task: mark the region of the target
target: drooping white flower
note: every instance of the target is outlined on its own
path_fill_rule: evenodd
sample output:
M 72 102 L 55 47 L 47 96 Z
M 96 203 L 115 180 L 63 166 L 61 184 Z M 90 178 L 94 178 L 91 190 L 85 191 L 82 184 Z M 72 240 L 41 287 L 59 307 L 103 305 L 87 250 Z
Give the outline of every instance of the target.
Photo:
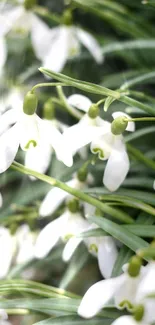
M 86 137 L 88 137 L 90 127 L 97 127 L 100 134 L 98 137 L 97 132 L 91 133 L 92 137 L 89 138 L 91 145 L 91 151 L 99 156 L 99 159 L 104 160 L 108 160 L 104 173 L 103 182 L 107 188 L 111 191 L 117 190 L 124 180 L 129 170 L 129 160 L 125 145 L 123 139 L 123 135 L 114 135 L 111 131 L 111 123 L 105 121 L 98 116 L 92 119 L 89 115 L 89 110 L 92 103 L 89 99 L 81 95 L 76 94 L 71 96 L 68 100 L 69 104 L 74 106 L 86 113 L 79 122 L 66 130 L 63 135 L 65 140 L 69 145 L 73 155 L 78 151 L 81 145 L 82 148 L 85 144 Z M 116 112 L 112 114 L 114 119 L 120 116 L 130 117 L 122 112 Z M 134 130 L 134 122 L 129 122 L 126 130 L 133 132 Z M 76 139 L 75 141 L 72 139 Z
M 113 298 L 117 308 L 124 308 L 125 306 L 130 309 L 135 303 L 135 299 L 139 284 L 143 276 L 143 268 L 141 268 L 140 273 L 136 277 L 132 277 L 128 274 L 126 266 L 124 268 L 124 274 L 121 275 L 115 278 L 108 279 L 100 281 L 90 287 L 84 296 L 78 309 L 78 314 L 85 318 L 90 318 L 94 316 L 104 307 L 105 307 L 109 300 Z
M 124 316 L 126 315 L 122 316 L 118 318 L 113 322 L 112 323 L 111 325 L 150 325 L 146 323 L 140 321 L 140 322 L 135 320 L 133 317 L 128 315 L 129 316 Z
M 17 253 L 16 258 L 16 263 L 19 264 L 27 262 L 34 258 L 34 250 L 35 238 L 34 234 L 30 231 L 30 229 L 28 225 L 24 224 L 25 225 L 20 226 L 15 234 L 16 246 Z
M 22 110 L 20 111 L 17 109 L 12 109 L 4 113 L 0 118 L 0 148 L 1 154 L 0 171 L 1 173 L 8 169 L 15 157 L 18 150 L 19 145 L 25 151 L 29 149 L 38 145 L 40 141 L 44 141 L 45 145 L 47 144 L 51 146 L 56 151 L 56 155 L 58 159 L 62 161 L 69 167 L 72 163 L 72 158 L 69 152 L 67 152 L 67 147 L 65 148 L 63 141 L 62 135 L 56 128 L 52 127 L 49 121 L 45 121 L 40 119 L 35 113 L 31 115 L 25 114 Z M 6 130 L 4 133 L 4 125 Z M 14 125 L 9 128 L 13 123 Z
M 76 235 L 79 232 L 83 230 L 87 227 L 87 222 L 82 216 L 80 212 L 72 213 L 68 210 L 62 214 L 60 217 L 55 220 L 51 222 L 44 228 L 41 231 L 36 241 L 35 250 L 35 256 L 38 258 L 42 258 L 46 256 L 49 252 L 56 244 L 60 238 L 64 241 L 71 237 Z M 63 252 L 63 256 L 64 260 L 69 259 L 72 254 L 78 245 L 79 245 L 80 241 L 79 239 L 75 238 L 75 240 L 72 246 L 72 250 L 68 249 Z
M 51 29 L 51 35 L 52 37 L 48 51 L 45 52 L 45 55 L 39 51 L 38 46 L 38 42 L 36 38 L 36 45 L 35 42 L 35 38 L 33 39 L 33 43 L 36 54 L 37 57 L 43 62 L 43 66 L 52 70 L 56 72 L 61 72 L 68 59 L 80 53 L 80 44 L 84 45 L 94 58 L 97 63 L 100 64 L 103 62 L 103 57 L 101 49 L 98 43 L 94 37 L 90 34 L 79 27 L 62 25 L 62 26 Z
M 1 32 L 0 35 L 4 40 L 4 36 L 6 36 L 8 32 L 13 31 L 17 32 L 17 33 L 21 31 L 30 32 L 32 45 L 34 48 L 35 52 L 37 52 L 37 57 L 42 56 L 42 57 L 46 54 L 49 47 L 49 45 L 52 41 L 52 36 L 50 30 L 50 29 L 36 14 L 31 11 L 33 10 L 28 10 L 24 8 L 24 4 L 20 3 L 16 6 L 10 9 L 10 8 L 6 10 L 3 10 L 3 15 L 0 16 L 0 28 Z
M 2 226 L 0 228 L 0 258 L 1 262 L 0 273 L 0 279 L 2 279 L 6 277 L 10 267 L 14 253 L 15 248 L 15 244 L 13 236 L 10 233 L 8 229 Z

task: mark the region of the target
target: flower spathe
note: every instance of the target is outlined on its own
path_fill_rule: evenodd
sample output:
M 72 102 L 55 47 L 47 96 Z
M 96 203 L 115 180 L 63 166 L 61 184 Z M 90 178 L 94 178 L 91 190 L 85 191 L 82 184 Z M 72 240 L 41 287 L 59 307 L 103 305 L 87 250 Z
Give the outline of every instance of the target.
M 82 95 L 75 94 L 69 97 L 68 100 L 69 104 L 85 112 L 85 114 L 80 121 L 80 122 L 68 129 L 64 132 L 64 136 L 65 140 L 69 145 L 73 154 L 73 155 L 83 146 L 89 143 L 91 144 L 91 150 L 94 154 L 98 154 L 99 159 L 104 160 L 108 160 L 105 169 L 103 180 L 104 185 L 111 191 L 116 191 L 124 180 L 129 170 L 130 165 L 128 156 L 122 135 L 116 135 L 112 134 L 111 129 L 111 123 L 105 121 L 98 116 L 94 118 L 90 118 L 89 113 L 89 109 L 92 103 L 88 98 Z M 130 117 L 128 115 L 122 112 L 116 112 L 112 115 L 114 119 L 120 116 Z M 127 131 L 134 131 L 135 127 L 133 122 L 129 122 L 127 126 Z M 94 129 L 94 133 L 89 131 L 91 127 L 97 128 Z M 101 133 L 97 135 L 97 130 Z M 73 141 L 73 138 L 78 140 Z

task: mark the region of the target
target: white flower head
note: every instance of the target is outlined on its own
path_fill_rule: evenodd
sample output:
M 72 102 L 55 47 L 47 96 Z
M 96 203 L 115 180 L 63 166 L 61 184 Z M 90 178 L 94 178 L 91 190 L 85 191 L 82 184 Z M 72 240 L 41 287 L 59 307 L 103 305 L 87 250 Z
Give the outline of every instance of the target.
M 46 256 L 52 248 L 56 245 L 60 238 L 64 241 L 66 241 L 73 236 L 74 236 L 79 232 L 83 230 L 87 226 L 87 222 L 82 216 L 80 212 L 72 213 L 67 209 L 65 213 L 55 220 L 51 222 L 44 228 L 41 231 L 36 241 L 35 250 L 35 256 L 38 258 L 42 258 Z M 74 240 L 72 243 L 72 245 L 68 247 L 67 244 L 64 250 L 63 254 L 63 258 L 66 262 L 71 257 L 74 251 L 81 241 L 82 240 L 76 239 L 78 238 L 73 238 Z
M 135 299 L 139 284 L 143 276 L 143 269 L 142 267 L 138 276 L 134 277 L 129 276 L 126 265 L 124 269 L 125 273 L 115 278 L 108 279 L 100 281 L 90 287 L 84 296 L 79 307 L 78 312 L 79 315 L 85 318 L 90 318 L 94 316 L 104 307 L 105 307 L 109 300 L 113 298 L 117 308 L 122 308 L 127 307 L 129 310 L 135 303 Z
M 62 25 L 62 26 L 51 29 L 51 40 L 50 45 L 48 49 L 49 50 L 45 52 L 45 56 L 39 53 L 37 43 L 36 46 L 36 56 L 43 61 L 43 66 L 52 70 L 56 72 L 60 72 L 63 68 L 70 57 L 77 55 L 80 51 L 80 44 L 84 45 L 88 50 L 94 58 L 99 65 L 103 62 L 103 57 L 101 49 L 98 43 L 94 37 L 90 34 L 79 27 Z

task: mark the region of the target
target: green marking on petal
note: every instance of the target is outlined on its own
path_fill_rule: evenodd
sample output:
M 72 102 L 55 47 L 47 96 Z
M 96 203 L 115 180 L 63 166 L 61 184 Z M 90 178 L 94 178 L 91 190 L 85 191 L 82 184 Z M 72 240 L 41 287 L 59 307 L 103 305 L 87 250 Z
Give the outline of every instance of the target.
M 104 153 L 102 149 L 100 148 L 96 148 L 98 147 L 94 148 L 93 147 L 92 151 L 94 154 L 98 154 L 99 159 L 104 159 Z
M 71 238 L 75 236 L 72 234 L 67 234 L 62 238 L 66 241 L 67 241 Z
M 31 140 L 26 144 L 25 148 L 26 150 L 31 148 L 29 147 L 33 147 L 31 146 L 36 147 L 37 146 L 37 142 L 35 140 Z
M 130 312 L 131 311 L 133 310 L 133 305 L 127 300 L 123 300 L 119 305 L 120 308 L 123 309 L 127 308 Z

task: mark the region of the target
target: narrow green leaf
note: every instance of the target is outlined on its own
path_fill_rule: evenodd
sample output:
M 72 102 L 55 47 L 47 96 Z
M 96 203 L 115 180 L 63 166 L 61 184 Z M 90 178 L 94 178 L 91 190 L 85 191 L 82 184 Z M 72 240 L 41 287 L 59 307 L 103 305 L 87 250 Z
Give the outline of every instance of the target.
M 66 83 L 66 85 L 78 88 L 87 92 L 88 92 L 101 95 L 112 96 L 112 97 L 117 99 L 120 98 L 120 93 L 98 85 L 91 83 L 75 79 L 65 75 L 58 73 L 55 72 L 45 68 L 42 67 L 38 69 L 44 74 L 48 76 L 56 79 L 64 83 Z
M 119 276 L 122 272 L 123 274 L 122 267 L 123 265 L 127 263 L 133 254 L 133 251 L 128 248 L 127 246 L 123 245 L 120 249 L 119 254 L 113 268 L 112 273 L 112 277 L 114 277 Z
M 95 317 L 92 319 L 87 320 L 80 317 L 76 315 L 71 315 L 69 316 L 63 316 L 52 318 L 47 319 L 36 323 L 34 325 L 70 325 L 111 325 L 112 321 L 113 320 L 99 317 Z
M 146 73 L 142 75 L 140 75 L 136 77 L 131 79 L 131 80 L 126 81 L 120 88 L 120 89 L 124 90 L 129 88 L 133 86 L 138 84 L 142 84 L 146 82 L 151 79 L 154 79 L 155 77 L 155 71 L 151 71 L 153 72 Z
M 141 248 L 145 248 L 149 246 L 149 244 L 145 241 L 139 237 L 135 235 L 126 229 L 124 227 L 124 231 L 122 231 L 122 227 L 119 225 L 111 221 L 101 217 L 95 216 L 91 216 L 87 219 L 89 219 L 96 224 L 105 231 L 115 238 L 121 242 L 133 251 L 135 252 L 139 249 Z

